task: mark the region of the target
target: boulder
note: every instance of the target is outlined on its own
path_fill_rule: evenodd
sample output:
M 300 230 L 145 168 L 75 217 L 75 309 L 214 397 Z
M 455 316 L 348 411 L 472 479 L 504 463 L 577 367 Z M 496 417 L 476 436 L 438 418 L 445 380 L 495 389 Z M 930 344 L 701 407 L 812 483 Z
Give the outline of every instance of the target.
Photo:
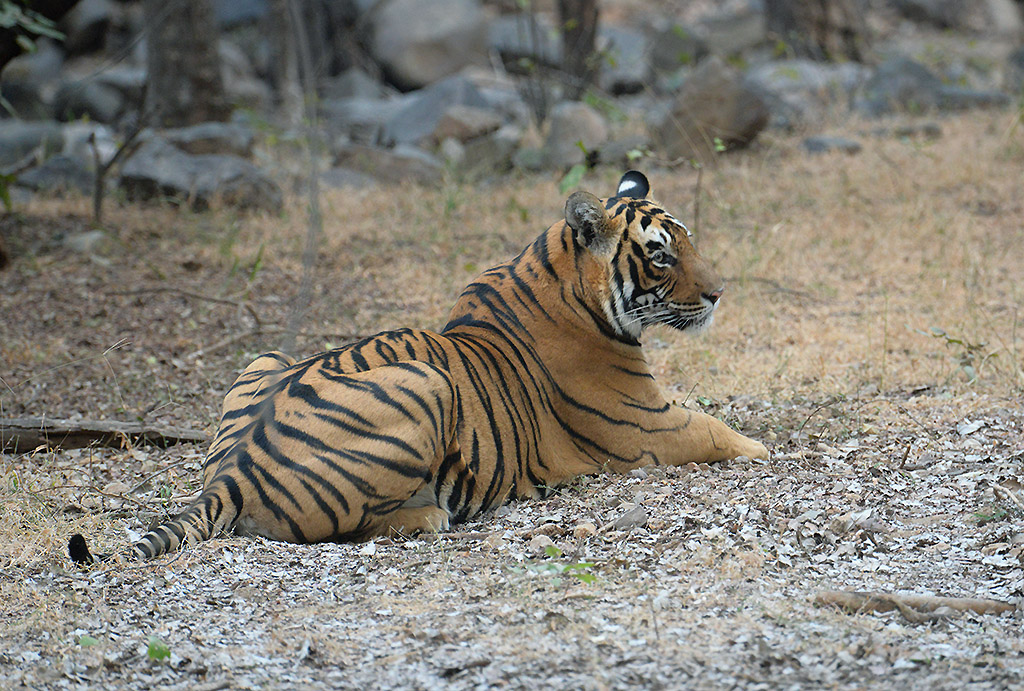
M 677 24 L 673 24 L 656 29 L 651 38 L 651 48 L 648 59 L 651 69 L 664 73 L 674 72 L 681 67 L 695 65 L 701 61 L 708 53 L 707 44 L 692 28 Z
M 402 90 L 421 88 L 472 64 L 486 64 L 487 25 L 486 16 L 477 0 L 380 0 L 366 16 L 367 46 L 371 55 L 381 66 L 388 80 Z
M 648 60 L 650 48 L 647 36 L 643 33 L 633 29 L 614 26 L 604 26 L 599 31 L 598 37 L 599 49 L 605 52 L 606 59 L 602 61 L 600 72 L 600 83 L 603 89 L 613 95 L 631 94 L 643 91 L 651 82 L 651 72 Z
M 165 130 L 162 134 L 164 139 L 188 154 L 230 154 L 245 158 L 251 157 L 255 134 L 247 125 L 238 123 L 208 122 L 190 126 Z
M 609 131 L 604 119 L 595 109 L 581 102 L 567 101 L 556 104 L 551 110 L 548 118 L 549 130 L 543 147 L 545 167 L 559 169 L 566 168 L 584 161 L 585 156 L 580 144 L 589 152 L 599 148 L 608 139 Z
M 124 97 L 118 89 L 93 79 L 78 81 L 66 81 L 59 86 L 53 98 L 52 111 L 57 120 L 68 121 L 86 117 L 94 121 L 107 124 L 114 123 L 124 108 Z
M 522 131 L 517 125 L 504 125 L 498 129 L 475 139 L 466 142 L 463 148 L 463 155 L 460 169 L 471 175 L 481 176 L 508 171 L 513 167 L 513 157 L 518 147 L 522 137 Z
M 325 125 L 336 135 L 356 143 L 375 144 L 385 138 L 384 134 L 387 123 L 408 104 L 407 98 L 354 98 L 323 100 L 319 105 L 319 110 Z
M 812 136 L 804 139 L 801 144 L 805 151 L 816 154 L 837 151 L 848 154 L 854 154 L 859 153 L 862 148 L 861 144 L 855 140 L 843 137 L 835 136 Z
M 775 60 L 752 68 L 746 73 L 746 80 L 759 89 L 771 112 L 771 124 L 776 127 L 790 129 L 816 122 L 822 119 L 830 107 L 841 106 L 847 108 L 853 93 L 869 76 L 870 70 L 866 67 L 853 62 L 835 63 L 825 63 L 804 59 Z
M 212 5 L 216 22 L 221 29 L 229 29 L 248 24 L 255 24 L 266 18 L 269 12 L 269 0 L 213 0 Z
M 442 179 L 443 165 L 438 159 L 415 147 L 408 145 L 400 145 L 392 149 L 387 149 L 351 144 L 340 148 L 335 157 L 334 165 L 362 172 L 382 182 L 393 183 L 411 182 L 432 186 L 439 185 Z
M 923 113 L 921 112 L 963 110 L 980 107 L 1001 106 L 1009 103 L 1009 98 L 1001 92 L 977 90 L 946 84 L 924 66 L 906 57 L 898 56 L 887 60 L 880 65 L 872 76 L 865 82 L 854 103 L 855 109 L 866 116 L 875 117 L 897 112 Z
M 358 67 L 352 67 L 338 75 L 324 79 L 321 83 L 320 88 L 321 98 L 328 100 L 357 98 L 362 99 L 379 99 L 388 96 L 388 89 L 382 84 Z
M 469 106 L 485 110 L 489 105 L 474 84 L 464 76 L 459 75 L 447 78 L 419 91 L 406 96 L 406 104 L 392 117 L 388 120 L 383 133 L 384 143 L 394 143 L 417 144 L 429 141 L 446 111 L 454 105 Z
M 347 168 L 341 167 L 335 167 L 323 172 L 320 177 L 320 181 L 324 187 L 332 189 L 367 189 L 377 185 L 376 180 L 371 176 L 361 172 Z
M 1024 46 L 1015 50 L 1008 56 L 1003 78 L 1003 88 L 1010 93 L 1019 96 L 1024 95 Z
M 16 178 L 17 185 L 34 191 L 57 195 L 62 195 L 72 191 L 90 194 L 96 181 L 93 169 L 80 158 L 59 154 L 49 158 L 40 165 L 23 173 Z
M 488 29 L 488 45 L 490 52 L 498 55 L 509 72 L 520 74 L 528 74 L 540 66 L 554 67 L 561 65 L 562 55 L 561 44 L 556 29 L 543 15 L 526 13 L 516 13 L 501 16 L 490 22 Z
M 79 0 L 69 12 L 63 16 L 59 24 L 61 31 L 65 34 L 64 49 L 69 55 L 80 55 L 98 51 L 104 47 L 108 29 L 119 12 L 118 6 L 111 0 Z
M 217 202 L 241 208 L 261 209 L 276 213 L 283 208 L 283 195 L 278 185 L 251 163 L 237 156 L 222 154 L 189 155 L 161 138 L 153 138 L 141 145 L 122 167 L 120 183 L 130 199 L 150 199 L 156 197 L 169 197 L 189 204 L 193 209 L 201 210 Z
M 32 53 L 24 53 L 14 58 L 4 67 L 0 81 L 0 95 L 18 118 L 36 120 L 49 119 L 50 109 L 45 96 L 48 84 L 58 78 L 64 59 L 63 52 L 52 39 L 40 38 L 36 40 L 36 51 Z
M 457 104 L 446 108 L 430 136 L 434 142 L 440 142 L 449 138 L 463 143 L 497 130 L 502 125 L 502 119 L 489 109 Z
M 44 158 L 61 151 L 64 143 L 60 125 L 49 121 L 25 121 L 0 119 L 0 169 L 9 167 L 21 161 L 30 154 L 38 150 Z
M 768 123 L 770 115 L 767 105 L 757 89 L 715 55 L 700 64 L 677 94 L 666 116 L 659 122 L 653 123 L 652 133 L 663 154 L 670 158 L 694 158 L 707 161 L 722 147 L 728 148 L 744 146 L 753 140 Z

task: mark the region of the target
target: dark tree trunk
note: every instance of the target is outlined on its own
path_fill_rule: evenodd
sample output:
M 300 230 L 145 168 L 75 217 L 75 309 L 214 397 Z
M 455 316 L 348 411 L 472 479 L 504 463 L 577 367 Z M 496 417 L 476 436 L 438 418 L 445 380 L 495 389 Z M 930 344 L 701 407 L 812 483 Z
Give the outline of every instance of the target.
M 864 0 L 766 0 L 765 7 L 768 32 L 782 41 L 794 56 L 820 60 L 832 60 L 843 59 L 862 61 L 869 38 L 864 18 L 866 7 Z
M 147 55 L 149 76 L 146 109 L 155 125 L 167 127 L 185 126 L 208 121 L 224 121 L 231 113 L 224 93 L 217 42 L 217 30 L 210 0 L 181 0 L 175 3 L 164 0 L 145 0 L 144 7 L 146 24 L 150 29 Z
M 598 9 L 597 0 L 557 0 L 562 33 L 563 68 L 568 77 L 568 86 L 565 96 L 571 100 L 579 100 L 593 81 L 597 72 L 598 62 L 595 50 L 595 43 L 598 20 Z

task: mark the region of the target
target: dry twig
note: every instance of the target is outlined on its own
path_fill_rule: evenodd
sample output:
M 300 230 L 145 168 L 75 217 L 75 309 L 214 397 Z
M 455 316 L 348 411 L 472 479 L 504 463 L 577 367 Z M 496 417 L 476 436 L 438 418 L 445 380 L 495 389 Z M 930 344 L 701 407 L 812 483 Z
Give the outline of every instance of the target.
M 878 612 L 886 612 L 897 610 L 910 622 L 919 623 L 936 620 L 947 616 L 939 609 L 960 612 L 969 611 L 982 614 L 1010 612 L 1016 610 L 1016 605 L 996 600 L 969 598 L 956 598 L 922 595 L 900 595 L 876 592 L 822 591 L 816 596 L 814 602 L 818 605 L 831 605 L 852 613 L 871 611 Z

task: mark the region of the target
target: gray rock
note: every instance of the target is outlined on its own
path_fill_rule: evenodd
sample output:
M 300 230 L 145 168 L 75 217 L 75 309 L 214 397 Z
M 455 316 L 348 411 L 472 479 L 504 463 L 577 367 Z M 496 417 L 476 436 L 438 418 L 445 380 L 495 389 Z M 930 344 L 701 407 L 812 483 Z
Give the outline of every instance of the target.
M 138 110 L 142 108 L 147 78 L 147 69 L 140 67 L 134 67 L 126 65 L 114 65 L 103 70 L 96 75 L 96 81 L 105 86 L 117 90 L 121 95 L 124 108 Z
M 667 116 L 661 122 L 653 123 L 654 137 L 663 154 L 671 158 L 695 158 L 707 161 L 715 154 L 719 144 L 727 148 L 743 146 L 751 142 L 768 123 L 770 115 L 767 105 L 757 89 L 743 79 L 739 73 L 714 55 L 700 64 L 678 93 Z
M 44 94 L 49 83 L 58 78 L 64 58 L 63 51 L 50 39 L 41 38 L 36 40 L 37 50 L 32 53 L 25 53 L 14 58 L 4 67 L 0 86 L 0 94 L 19 119 L 47 120 L 50 116 L 50 109 Z
M 61 84 L 54 95 L 52 107 L 53 114 L 58 120 L 67 121 L 85 117 L 97 122 L 109 124 L 114 122 L 124 109 L 124 98 L 120 91 L 95 79 L 82 81 L 68 81 Z
M 1008 56 L 1006 67 L 1004 74 L 1003 88 L 1008 92 L 1018 96 L 1024 94 L 1024 46 L 1015 50 Z
M 455 104 L 445 109 L 431 135 L 431 139 L 436 143 L 448 139 L 453 139 L 459 142 L 465 142 L 497 130 L 502 124 L 501 118 L 489 109 Z
M 650 67 L 657 72 L 674 72 L 681 67 L 695 65 L 703 59 L 708 53 L 707 43 L 691 28 L 678 24 L 674 24 L 656 29 L 651 40 L 651 50 L 649 56 Z
M 255 134 L 247 125 L 236 123 L 208 122 L 192 126 L 165 130 L 162 134 L 163 138 L 186 153 L 193 154 L 230 154 L 245 158 L 251 157 Z
M 62 154 L 83 162 L 90 170 L 97 153 L 101 164 L 109 161 L 115 154 L 119 146 L 112 129 L 100 123 L 85 121 L 75 121 L 63 125 L 61 129 L 63 138 Z
M 488 30 L 488 45 L 491 52 L 500 56 L 506 69 L 515 74 L 528 74 L 540 66 L 552 67 L 560 65 L 562 60 L 561 44 L 556 29 L 543 15 L 524 13 L 502 15 L 489 23 Z
M 443 169 L 442 163 L 429 154 L 415 147 L 401 144 L 393 149 L 385 149 L 352 144 L 342 147 L 335 156 L 334 165 L 363 172 L 382 182 L 394 183 L 411 182 L 431 186 L 440 185 Z
M 0 119 L 0 168 L 8 167 L 17 163 L 36 150 L 45 158 L 60 151 L 64 144 L 60 126 L 56 123 L 48 121 L 29 122 L 25 121 Z
M 759 45 L 767 40 L 767 22 L 764 10 L 752 2 L 745 7 L 734 12 L 728 12 L 715 16 L 707 17 L 701 21 L 698 30 L 701 34 L 711 54 L 722 56 L 728 56 Z
M 890 137 L 904 139 L 915 139 L 919 138 L 928 139 L 935 139 L 941 137 L 942 133 L 940 125 L 935 122 L 923 122 L 921 123 L 903 123 L 888 127 L 878 127 L 872 129 L 866 133 L 877 137 Z
M 962 3 L 958 0 L 891 0 L 891 4 L 906 18 L 915 22 L 926 22 L 942 29 L 949 29 L 957 26 L 961 16 L 961 7 Z
M 59 154 L 49 158 L 40 165 L 19 175 L 16 180 L 17 185 L 34 191 L 57 195 L 62 195 L 72 191 L 88 194 L 92 192 L 95 182 L 95 176 L 92 167 L 80 158 Z
M 221 62 L 222 79 L 228 101 L 236 106 L 252 108 L 258 110 L 262 109 L 272 102 L 272 94 L 270 86 L 258 76 L 252 60 L 247 52 L 231 41 L 223 38 L 218 42 L 218 52 Z
M 387 99 L 372 99 L 358 98 L 326 100 L 319 103 L 319 110 L 326 126 L 338 136 L 357 143 L 374 144 L 384 139 L 384 132 L 387 123 L 409 103 L 407 98 L 400 97 Z
M 230 29 L 241 25 L 257 23 L 266 17 L 269 11 L 269 0 L 213 0 L 214 16 L 219 26 L 223 29 Z
M 937 111 L 965 110 L 978 107 L 1001 106 L 1009 103 L 1009 99 L 1004 93 L 976 90 L 945 84 L 923 65 L 905 57 L 895 57 L 883 62 L 863 86 L 855 102 L 855 109 L 868 117 L 876 117 L 899 111 L 914 113 Z
M 95 229 L 93 230 L 73 232 L 65 236 L 62 240 L 62 245 L 67 248 L 77 253 L 84 254 L 89 254 L 94 252 L 99 249 L 100 245 L 108 239 L 107 233 L 103 230 Z
M 79 55 L 94 52 L 104 47 L 107 31 L 119 12 L 118 6 L 110 0 L 79 0 L 74 6 L 61 20 L 59 26 L 65 35 L 64 48 L 69 55 Z
M 604 90 L 614 95 L 638 93 L 650 84 L 652 77 L 648 60 L 650 46 L 646 35 L 638 30 L 613 26 L 606 26 L 599 29 L 599 43 L 607 58 L 602 63 L 600 73 L 600 84 Z
M 382 0 L 366 15 L 369 52 L 382 67 L 389 81 L 404 90 L 421 88 L 472 64 L 486 64 L 487 23 L 485 15 L 477 0 Z
M 278 185 L 251 163 L 237 156 L 212 154 L 198 155 L 187 154 L 164 140 L 154 138 L 141 145 L 122 167 L 120 183 L 130 199 L 150 199 L 156 197 L 170 197 L 187 203 L 197 211 L 217 202 L 241 208 L 256 208 L 278 213 L 283 205 L 283 195 Z
M 389 95 L 386 87 L 361 69 L 357 67 L 353 67 L 338 75 L 324 80 L 320 87 L 321 98 L 328 100 L 357 98 L 358 99 L 379 99 Z
M 334 167 L 322 173 L 320 179 L 322 183 L 325 187 L 336 189 L 367 189 L 377 185 L 377 181 L 372 177 L 359 171 L 341 167 Z
M 772 126 L 788 129 L 820 121 L 829 108 L 841 105 L 845 110 L 859 85 L 866 81 L 870 73 L 869 68 L 851 62 L 836 64 L 823 63 L 802 59 L 793 59 L 768 62 L 750 69 L 746 75 L 747 81 L 759 89 L 772 114 Z
M 544 166 L 550 168 L 565 168 L 584 161 L 584 153 L 579 144 L 589 151 L 599 148 L 608 139 L 609 131 L 604 119 L 596 110 L 581 102 L 566 101 L 556 105 L 549 114 L 549 129 L 544 146 Z
M 513 158 L 522 137 L 522 130 L 516 125 L 505 125 L 497 130 L 467 142 L 464 146 L 464 154 L 460 169 L 467 173 L 480 176 L 508 171 L 513 167 Z
M 453 76 L 438 82 L 407 97 L 407 104 L 391 118 L 387 122 L 383 136 L 385 143 L 418 143 L 428 141 L 446 111 L 453 105 L 469 106 L 486 109 L 488 104 L 474 84 L 463 76 Z
M 837 151 L 848 154 L 854 154 L 859 153 L 862 148 L 861 144 L 855 140 L 843 137 L 833 136 L 812 136 L 804 139 L 801 144 L 804 149 L 810 153 L 824 153 Z
M 602 145 L 599 151 L 599 160 L 601 164 L 609 165 L 617 169 L 625 170 L 638 167 L 638 159 L 649 154 L 650 144 L 649 138 L 644 135 L 626 135 L 611 140 Z

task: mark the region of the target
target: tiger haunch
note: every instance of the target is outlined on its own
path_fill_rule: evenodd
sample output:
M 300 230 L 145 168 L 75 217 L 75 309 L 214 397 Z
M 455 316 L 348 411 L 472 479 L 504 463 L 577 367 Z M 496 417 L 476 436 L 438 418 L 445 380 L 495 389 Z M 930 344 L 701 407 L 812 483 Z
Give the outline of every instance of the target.
M 651 375 L 639 342 L 644 327 L 660 323 L 694 333 L 709 327 L 723 291 L 722 280 L 692 246 L 687 229 L 647 197 L 650 184 L 642 174 L 632 170 L 622 177 L 617 195 L 603 201 L 587 193 L 575 193 L 566 202 L 566 220 L 553 225 L 513 259 L 486 271 L 463 291 L 441 333 L 407 329 L 390 331 L 297 362 L 279 352 L 261 356 L 238 377 L 225 399 L 220 427 L 204 463 L 204 491 L 184 512 L 148 533 L 132 547 L 134 556 L 150 558 L 229 530 L 293 542 L 363 540 L 391 532 L 438 531 L 516 497 L 535 497 L 570 478 L 607 468 L 623 473 L 642 465 L 721 461 L 742 455 L 767 458 L 767 449 L 710 416 L 668 404 Z M 84 542 L 73 538 L 72 558 L 92 561 Z

